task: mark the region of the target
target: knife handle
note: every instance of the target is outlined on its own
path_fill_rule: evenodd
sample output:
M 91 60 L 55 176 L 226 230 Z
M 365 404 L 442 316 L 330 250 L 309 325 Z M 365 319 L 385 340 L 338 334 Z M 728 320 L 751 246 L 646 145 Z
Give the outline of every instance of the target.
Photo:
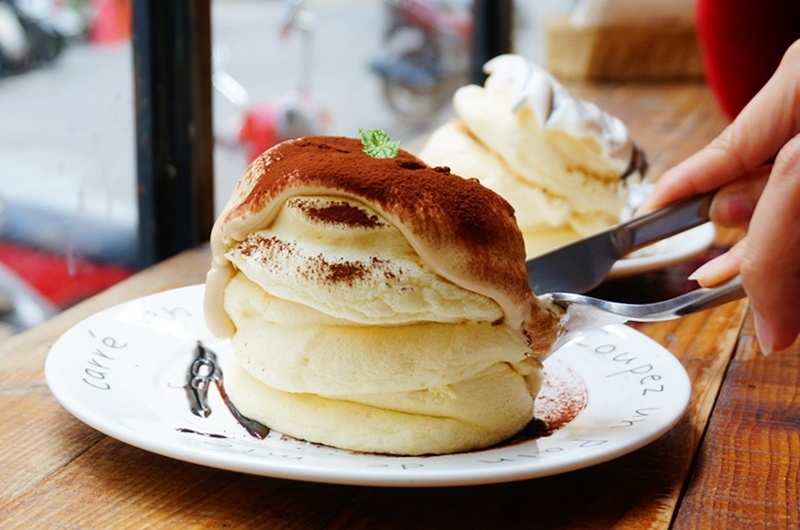
M 684 231 L 709 221 L 709 210 L 715 191 L 711 191 L 700 195 L 696 195 L 653 211 L 624 223 L 629 237 L 629 251 L 635 250 L 641 247 Z

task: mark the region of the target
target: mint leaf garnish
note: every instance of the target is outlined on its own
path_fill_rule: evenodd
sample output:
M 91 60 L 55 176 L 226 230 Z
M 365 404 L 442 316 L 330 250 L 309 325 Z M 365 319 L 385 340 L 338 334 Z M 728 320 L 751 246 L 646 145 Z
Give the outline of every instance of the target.
M 363 150 L 366 154 L 375 158 L 394 158 L 398 156 L 401 141 L 391 141 L 386 133 L 380 129 L 374 129 L 366 130 L 359 128 L 359 132 L 362 138 Z

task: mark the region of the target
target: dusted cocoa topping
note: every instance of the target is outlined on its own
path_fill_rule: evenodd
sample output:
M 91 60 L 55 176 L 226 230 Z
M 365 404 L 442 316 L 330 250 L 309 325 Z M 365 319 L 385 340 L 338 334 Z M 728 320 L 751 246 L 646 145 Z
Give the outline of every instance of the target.
M 389 279 L 395 278 L 401 271 L 391 269 L 389 262 L 373 256 L 368 262 L 354 260 L 342 261 L 330 261 L 320 254 L 315 256 L 306 256 L 305 265 L 294 272 L 310 280 L 322 280 L 326 282 L 353 284 L 372 275 Z M 276 254 L 288 255 L 301 253 L 296 246 L 281 240 L 273 236 L 265 236 L 261 234 L 251 234 L 235 248 L 243 256 L 259 262 L 265 270 L 272 268 Z
M 379 209 L 437 249 L 444 251 L 454 243 L 465 249 L 450 258 L 468 260 L 462 267 L 472 270 L 489 283 L 520 291 L 528 290 L 527 277 L 523 271 L 524 248 L 520 240 L 512 207 L 502 198 L 473 181 L 451 174 L 448 168 L 432 168 L 402 149 L 396 159 L 377 159 L 363 153 L 360 140 L 341 137 L 308 137 L 282 143 L 266 152 L 252 163 L 245 178 L 247 186 L 234 206 L 223 214 L 222 224 L 255 215 L 280 196 L 298 188 L 328 190 L 360 199 Z M 498 259 L 513 263 L 520 269 L 511 276 L 495 265 Z M 513 276 L 514 285 L 508 285 Z
M 323 261 L 320 263 L 325 265 L 328 273 L 325 277 L 326 280 L 333 282 L 352 282 L 369 274 L 369 270 L 362 262 L 351 262 L 349 261 L 337 263 L 327 263 Z
M 403 222 L 418 224 L 434 217 L 447 217 L 456 226 L 457 236 L 478 245 L 483 245 L 497 237 L 509 239 L 509 222 L 513 222 L 513 210 L 509 204 L 477 183 L 451 174 L 448 168 L 431 168 L 404 150 L 395 159 L 377 159 L 363 153 L 360 140 L 340 137 L 309 137 L 283 143 L 263 155 L 254 163 L 261 174 L 244 199 L 227 214 L 227 219 L 243 216 L 258 210 L 288 188 L 295 186 L 329 186 L 398 214 Z M 502 209 L 503 216 L 486 216 L 485 211 Z M 426 223 L 424 231 L 436 228 Z
M 266 265 L 269 261 L 272 253 L 272 249 L 276 246 L 282 246 L 287 252 L 291 251 L 290 245 L 281 241 L 275 237 L 265 237 L 257 234 L 253 234 L 240 244 L 238 248 L 242 255 L 254 258 L 256 253 L 264 254 L 261 259 Z
M 333 202 L 319 203 L 298 201 L 304 214 L 315 220 L 354 227 L 370 228 L 386 221 L 401 231 L 427 268 L 460 287 L 494 300 L 503 311 L 505 324 L 529 338 L 533 356 L 547 353 L 560 332 L 560 315 L 557 310 L 543 307 L 531 292 L 525 267 L 525 248 L 512 207 L 508 202 L 476 181 L 455 175 L 446 167 L 432 167 L 402 149 L 396 158 L 374 158 L 363 152 L 361 140 L 342 137 L 308 137 L 282 142 L 254 160 L 238 183 L 231 199 L 215 224 L 211 235 L 212 253 L 215 257 L 208 279 L 206 306 L 213 333 L 228 337 L 235 329 L 221 309 L 221 293 L 234 274 L 234 268 L 223 255 L 254 233 L 271 225 L 282 205 L 294 197 L 324 197 Z M 303 272 L 333 282 L 354 282 L 390 272 L 378 264 L 352 260 L 327 263 L 320 257 L 306 256 L 309 261 Z M 369 208 L 362 210 L 346 203 L 337 204 L 337 197 L 361 202 Z
M 383 224 L 377 216 L 373 215 L 369 215 L 363 210 L 353 206 L 345 202 L 339 202 L 323 208 L 315 208 L 301 203 L 302 210 L 309 218 L 324 222 L 331 224 L 337 224 L 352 227 L 374 228 Z

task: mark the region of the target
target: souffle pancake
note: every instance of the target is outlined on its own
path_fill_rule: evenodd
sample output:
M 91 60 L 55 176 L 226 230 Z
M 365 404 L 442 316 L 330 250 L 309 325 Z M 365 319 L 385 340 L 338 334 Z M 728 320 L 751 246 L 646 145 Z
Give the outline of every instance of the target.
M 484 66 L 487 78 L 483 86 L 471 84 L 456 89 L 452 101 L 455 118 L 432 132 L 418 154 L 427 164 L 448 166 L 461 177 L 476 179 L 505 198 L 514 206 L 529 258 L 538 256 L 566 244 L 606 229 L 624 220 L 647 169 L 646 156 L 633 140 L 625 124 L 589 101 L 576 97 L 544 69 L 521 56 L 508 54 L 495 57 Z
M 453 175 L 447 167 L 431 167 L 402 149 L 387 159 L 369 155 L 360 139 L 337 137 L 308 137 L 283 142 L 265 152 L 248 166 L 211 232 L 212 265 L 207 277 L 204 311 L 209 329 L 217 336 L 230 339 L 236 362 L 225 368 L 228 395 L 243 414 L 289 436 L 349 450 L 408 455 L 453 453 L 491 446 L 516 434 L 531 421 L 543 373 L 537 357 L 547 353 L 559 335 L 561 314 L 532 295 L 526 272 L 524 243 L 510 204 L 475 180 Z

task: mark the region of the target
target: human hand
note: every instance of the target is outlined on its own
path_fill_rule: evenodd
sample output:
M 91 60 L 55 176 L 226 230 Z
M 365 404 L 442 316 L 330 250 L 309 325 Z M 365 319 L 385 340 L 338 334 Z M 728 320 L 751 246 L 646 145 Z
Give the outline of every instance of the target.
M 746 236 L 727 252 L 703 265 L 690 276 L 704 286 L 715 286 L 740 273 L 744 287 L 750 299 L 758 340 L 765 355 L 789 347 L 800 333 L 800 40 L 790 47 L 772 78 L 722 133 L 703 149 L 663 174 L 639 211 L 644 212 L 692 195 L 718 189 L 710 210 L 711 220 L 723 226 L 738 226 L 746 229 Z

